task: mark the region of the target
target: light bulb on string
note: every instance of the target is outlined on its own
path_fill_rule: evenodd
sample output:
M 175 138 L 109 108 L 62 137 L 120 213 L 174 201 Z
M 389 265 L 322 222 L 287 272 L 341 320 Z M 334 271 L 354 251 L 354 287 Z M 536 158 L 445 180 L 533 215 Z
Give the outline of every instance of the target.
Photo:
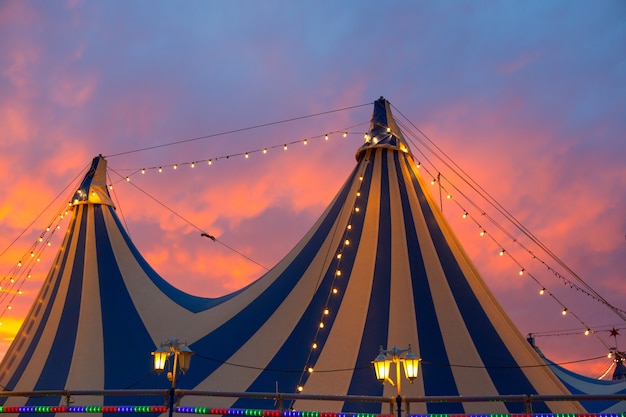
M 141 170 L 141 174 L 145 174 L 146 171 L 145 168 L 142 168 Z
M 307 139 L 304 139 L 303 142 L 304 145 L 307 145 L 308 143 Z
M 520 269 L 519 273 L 520 277 L 522 275 L 524 275 L 525 271 L 525 270 L 523 267 L 522 269 Z
M 347 137 L 348 133 L 346 132 L 344 132 L 343 135 L 344 138 Z
M 288 148 L 286 143 L 283 147 L 284 150 L 286 151 Z
M 502 248 L 500 252 L 499 251 L 499 256 L 503 256 L 505 252 L 504 248 L 503 250 Z
M 467 218 L 468 214 L 467 212 L 464 212 L 462 216 L 463 219 Z
M 539 294 L 542 295 L 544 294 L 546 290 L 544 289 L 546 288 L 542 288 L 541 290 L 540 288 Z
M 326 139 L 324 140 L 328 140 L 329 138 L 328 134 L 325 134 L 324 138 Z
M 159 167 L 158 170 L 159 173 L 162 173 L 162 167 Z
M 195 168 L 195 162 L 192 162 L 190 165 L 191 168 Z
M 565 316 L 567 314 L 568 310 L 569 309 L 565 308 L 562 310 L 562 315 Z

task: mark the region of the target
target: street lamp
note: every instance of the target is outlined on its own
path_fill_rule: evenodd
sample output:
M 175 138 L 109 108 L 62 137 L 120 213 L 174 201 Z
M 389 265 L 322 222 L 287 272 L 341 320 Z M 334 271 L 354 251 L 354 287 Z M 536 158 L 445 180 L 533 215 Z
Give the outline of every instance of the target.
M 407 349 L 400 349 L 395 345 L 389 350 L 385 350 L 381 345 L 379 349 L 379 355 L 372 361 L 376 374 L 377 379 L 383 383 L 387 381 L 393 386 L 397 387 L 397 394 L 396 398 L 398 413 L 398 417 L 401 417 L 401 389 L 400 364 L 402 364 L 406 378 L 412 383 L 414 379 L 418 377 L 419 363 L 422 359 L 417 357 L 413 354 L 410 343 Z M 396 384 L 389 376 L 391 363 L 395 364 L 396 372 Z
M 183 340 L 172 338 L 165 342 L 162 342 L 159 348 L 152 352 L 154 359 L 154 369 L 160 374 L 166 367 L 169 362 L 169 366 L 167 374 L 168 379 L 171 383 L 171 388 L 169 394 L 169 416 L 172 417 L 175 395 L 176 381 L 179 370 L 184 375 L 189 368 L 191 357 L 194 354 Z M 168 361 L 170 357 L 174 357 L 172 361 Z

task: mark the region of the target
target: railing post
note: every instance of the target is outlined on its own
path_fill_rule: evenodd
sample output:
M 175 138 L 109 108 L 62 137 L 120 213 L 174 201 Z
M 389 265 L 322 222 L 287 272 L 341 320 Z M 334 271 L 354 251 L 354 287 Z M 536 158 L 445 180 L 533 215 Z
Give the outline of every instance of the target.
M 524 401 L 525 413 L 527 414 L 531 414 L 532 412 L 532 402 L 531 395 L 529 394 L 527 395 L 525 395 Z
M 402 417 L 402 412 L 401 408 L 402 402 L 402 397 L 399 395 L 396 396 L 397 412 L 397 417 Z

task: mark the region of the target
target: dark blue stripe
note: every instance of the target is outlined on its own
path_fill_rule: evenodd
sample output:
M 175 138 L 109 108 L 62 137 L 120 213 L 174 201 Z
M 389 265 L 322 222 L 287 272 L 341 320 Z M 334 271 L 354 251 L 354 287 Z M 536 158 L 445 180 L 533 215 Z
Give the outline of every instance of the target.
M 417 327 L 419 338 L 419 351 L 422 359 L 421 372 L 426 396 L 445 395 L 459 395 L 450 364 L 435 308 L 424 263 L 408 194 L 415 193 L 420 197 L 422 193 L 418 182 L 412 181 L 413 190 L 408 190 L 397 151 L 394 156 L 405 226 L 407 247 L 410 267 Z M 427 409 L 429 413 L 464 413 L 462 404 L 455 403 L 441 404 L 428 404 Z M 406 164 L 406 156 L 404 160 Z
M 259 296 L 224 324 L 190 346 L 196 354 L 196 363 L 181 380 L 188 386 L 196 386 L 226 361 L 230 356 L 247 343 L 254 333 L 261 328 L 277 308 L 295 287 L 318 252 L 326 237 L 330 233 L 337 218 L 341 211 L 343 202 L 346 198 L 350 187 L 345 187 L 321 224 L 302 249 L 279 277 Z M 207 359 L 201 363 L 202 358 Z
M 98 278 L 100 294 L 102 319 L 102 329 L 104 337 L 104 356 L 103 361 L 105 365 L 104 389 L 149 388 L 166 388 L 170 385 L 165 377 L 144 379 L 151 371 L 151 353 L 156 348 L 129 294 L 114 254 L 104 218 L 106 210 L 113 216 L 113 207 L 98 205 L 94 207 L 94 221 L 98 266 Z M 119 405 L 130 400 L 127 398 L 109 397 L 105 397 L 104 405 Z M 151 398 L 137 397 L 132 400 L 139 405 L 151 404 Z M 177 329 L 170 329 L 174 334 Z M 153 308 L 160 308 L 157 304 Z
M 380 187 L 380 197 L 378 235 L 375 258 L 374 274 L 365 324 L 353 375 L 347 395 L 383 395 L 383 386 L 376 378 L 371 362 L 378 354 L 380 345 L 387 349 L 392 347 L 387 345 L 389 333 L 389 319 L 391 299 L 391 219 L 389 191 L 389 180 L 387 156 L 388 149 L 378 149 L 372 151 L 372 159 L 368 168 L 372 168 L 377 158 L 381 158 L 381 168 L 380 183 L 372 184 L 371 187 Z M 365 402 L 345 402 L 342 411 L 373 413 L 380 412 L 381 404 Z M 372 176 L 371 170 L 368 170 L 368 177 Z M 402 340 L 396 343 L 401 344 Z
M 422 210 L 426 219 L 427 225 L 445 275 L 456 303 L 464 320 L 468 331 L 497 391 L 500 395 L 515 394 L 537 394 L 536 389 L 526 377 L 491 322 L 469 284 L 450 248 L 413 173 L 412 178 Z M 524 412 L 524 405 L 520 403 L 506 404 L 509 412 Z M 538 403 L 533 406 L 534 412 L 550 412 L 545 403 Z
M 58 255 L 56 262 L 53 266 L 58 266 L 53 282 L 45 282 L 44 285 L 51 285 L 52 288 L 47 298 L 48 301 L 42 314 L 37 319 L 38 327 L 32 331 L 32 337 L 22 334 L 19 339 L 14 340 L 12 347 L 20 343 L 29 343 L 28 347 L 20 358 L 20 362 L 16 367 L 10 379 L 4 388 L 7 391 L 12 391 L 21 378 L 29 363 L 37 347 L 50 316 L 63 274 L 67 265 L 67 261 L 70 251 L 68 250 L 71 242 L 76 231 L 76 226 L 81 213 L 80 209 L 76 208 L 77 212 L 72 218 L 72 221 L 68 228 L 68 233 L 61 246 L 66 249 L 63 253 Z M 31 316 L 39 306 L 33 306 L 22 326 L 28 325 L 32 319 Z M 37 298 L 38 300 L 43 294 L 44 288 L 42 288 Z M 4 404 L 7 398 L 0 398 L 0 404 Z M 52 279 L 51 272 L 45 280 Z M 6 363 L 8 356 L 3 359 L 3 364 Z M 6 366 L 10 366 L 11 362 L 8 362 Z
M 58 326 L 50 351 L 37 381 L 32 390 L 55 390 L 64 389 L 72 362 L 80 313 L 80 307 L 82 295 L 84 268 L 87 215 L 87 210 L 83 209 L 79 229 L 77 244 L 72 263 L 69 283 L 61 315 L 59 319 Z M 58 398 L 50 397 L 31 397 L 27 400 L 26 405 L 58 405 Z M 55 302 L 60 301 L 55 298 Z
M 275 383 L 279 384 L 278 389 L 282 392 L 295 392 L 301 376 L 303 376 L 302 383 L 306 384 L 309 374 L 303 371 L 309 366 L 315 367 L 317 361 L 333 325 L 347 287 L 356 255 L 356 246 L 352 244 L 344 248 L 340 263 L 336 258 L 339 248 L 327 252 L 328 256 L 334 259 L 326 271 L 319 271 L 323 276 L 322 281 L 308 306 L 291 333 L 261 374 L 246 390 L 252 392 L 270 392 L 275 390 Z M 358 241 L 364 223 L 364 215 L 363 211 L 357 216 L 352 216 L 352 228 L 349 233 L 345 233 L 345 229 L 332 228 L 329 233 L 333 236 L 337 234 L 344 235 L 338 242 L 340 248 L 347 234 L 353 242 Z M 232 406 L 236 408 L 274 408 L 274 400 L 250 399 L 240 399 Z M 324 317 L 325 328 L 319 331 L 315 338 L 324 307 L 328 307 L 331 313 Z M 356 170 L 346 183 L 340 193 L 346 196 L 356 176 Z M 342 278 L 335 279 L 335 273 L 339 264 L 342 272 Z M 356 201 L 366 201 L 368 194 L 362 192 Z M 339 289 L 338 293 L 328 298 L 333 286 Z M 352 208 L 346 205 L 343 209 L 339 209 L 339 215 Z M 317 350 L 310 349 L 314 341 L 319 345 Z M 344 200 L 338 198 L 337 205 L 344 205 Z M 311 248 L 319 253 L 319 247 Z M 289 403 L 285 403 L 284 407 L 289 407 Z

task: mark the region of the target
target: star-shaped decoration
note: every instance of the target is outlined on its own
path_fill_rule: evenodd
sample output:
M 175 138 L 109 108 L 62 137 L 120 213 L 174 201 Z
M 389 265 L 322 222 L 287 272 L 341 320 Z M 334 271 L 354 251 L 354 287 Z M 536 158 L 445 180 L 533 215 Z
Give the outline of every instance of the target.
M 615 337 L 619 335 L 618 329 L 617 331 L 613 326 L 613 328 L 610 332 L 610 336 Z

